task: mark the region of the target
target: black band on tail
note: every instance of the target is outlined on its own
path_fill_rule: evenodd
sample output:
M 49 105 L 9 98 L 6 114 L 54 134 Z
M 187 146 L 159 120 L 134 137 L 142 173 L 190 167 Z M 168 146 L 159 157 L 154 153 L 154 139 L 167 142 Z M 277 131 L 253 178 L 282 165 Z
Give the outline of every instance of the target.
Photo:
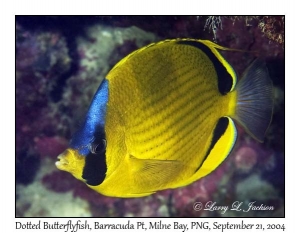
M 201 167 L 209 155 L 211 151 L 214 147 L 218 141 L 222 136 L 225 132 L 228 126 L 229 122 L 229 121 L 227 117 L 224 117 L 220 118 L 214 130 L 212 139 L 210 145 L 202 162 L 196 170 L 195 172 L 197 172 Z

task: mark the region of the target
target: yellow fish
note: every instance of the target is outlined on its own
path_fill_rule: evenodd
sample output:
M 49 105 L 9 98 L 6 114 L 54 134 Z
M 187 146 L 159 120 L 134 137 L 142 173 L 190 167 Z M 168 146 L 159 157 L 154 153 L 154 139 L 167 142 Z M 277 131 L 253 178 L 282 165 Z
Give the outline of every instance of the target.
M 265 64 L 256 59 L 245 72 L 242 78 L 238 83 L 235 71 L 218 50 L 231 50 L 206 40 L 184 39 L 174 39 L 151 44 L 133 52 L 116 64 L 101 84 L 92 102 L 83 125 L 73 136 L 68 149 L 58 157 L 56 164 L 57 168 L 69 172 L 78 179 L 84 182 L 91 188 L 104 195 L 118 197 L 139 197 L 152 194 L 159 190 L 182 187 L 192 183 L 214 171 L 224 160 L 233 148 L 237 137 L 237 132 L 234 120 L 240 123 L 250 135 L 259 141 L 263 140 L 266 131 L 271 121 L 273 106 L 272 84 Z

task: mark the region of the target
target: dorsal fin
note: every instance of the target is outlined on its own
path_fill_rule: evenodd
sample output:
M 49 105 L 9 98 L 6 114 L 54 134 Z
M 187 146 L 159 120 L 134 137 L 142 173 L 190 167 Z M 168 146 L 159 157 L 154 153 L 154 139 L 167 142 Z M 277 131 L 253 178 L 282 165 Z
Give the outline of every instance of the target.
M 229 64 L 214 47 L 210 47 L 200 41 L 190 40 L 180 40 L 176 43 L 178 44 L 182 44 L 192 46 L 198 49 L 199 49 L 206 54 L 213 64 L 217 73 L 218 81 L 218 87 L 219 91 L 223 96 L 232 90 L 233 90 L 234 86 L 236 82 L 236 75 L 233 69 Z

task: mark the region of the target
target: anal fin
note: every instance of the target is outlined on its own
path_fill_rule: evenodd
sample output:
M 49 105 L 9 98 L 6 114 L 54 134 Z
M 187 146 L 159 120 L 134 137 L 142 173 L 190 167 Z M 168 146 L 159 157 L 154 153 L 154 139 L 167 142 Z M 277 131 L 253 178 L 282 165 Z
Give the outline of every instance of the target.
M 222 117 L 219 121 L 214 131 L 213 138 L 204 160 L 196 172 L 195 179 L 196 180 L 207 175 L 216 169 L 226 158 L 233 148 L 235 144 L 237 136 L 237 132 L 234 121 L 229 117 Z

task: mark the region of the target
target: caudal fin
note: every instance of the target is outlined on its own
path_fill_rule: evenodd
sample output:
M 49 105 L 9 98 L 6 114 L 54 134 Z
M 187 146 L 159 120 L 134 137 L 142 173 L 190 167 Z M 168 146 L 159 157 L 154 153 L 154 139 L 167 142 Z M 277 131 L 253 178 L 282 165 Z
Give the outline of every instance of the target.
M 245 72 L 242 78 L 237 85 L 237 102 L 236 118 L 244 127 L 249 134 L 259 141 L 262 142 L 264 138 L 266 131 L 270 124 L 272 116 L 273 110 L 273 91 L 272 82 L 269 76 L 267 68 L 264 62 L 258 59 L 256 59 L 249 67 Z

